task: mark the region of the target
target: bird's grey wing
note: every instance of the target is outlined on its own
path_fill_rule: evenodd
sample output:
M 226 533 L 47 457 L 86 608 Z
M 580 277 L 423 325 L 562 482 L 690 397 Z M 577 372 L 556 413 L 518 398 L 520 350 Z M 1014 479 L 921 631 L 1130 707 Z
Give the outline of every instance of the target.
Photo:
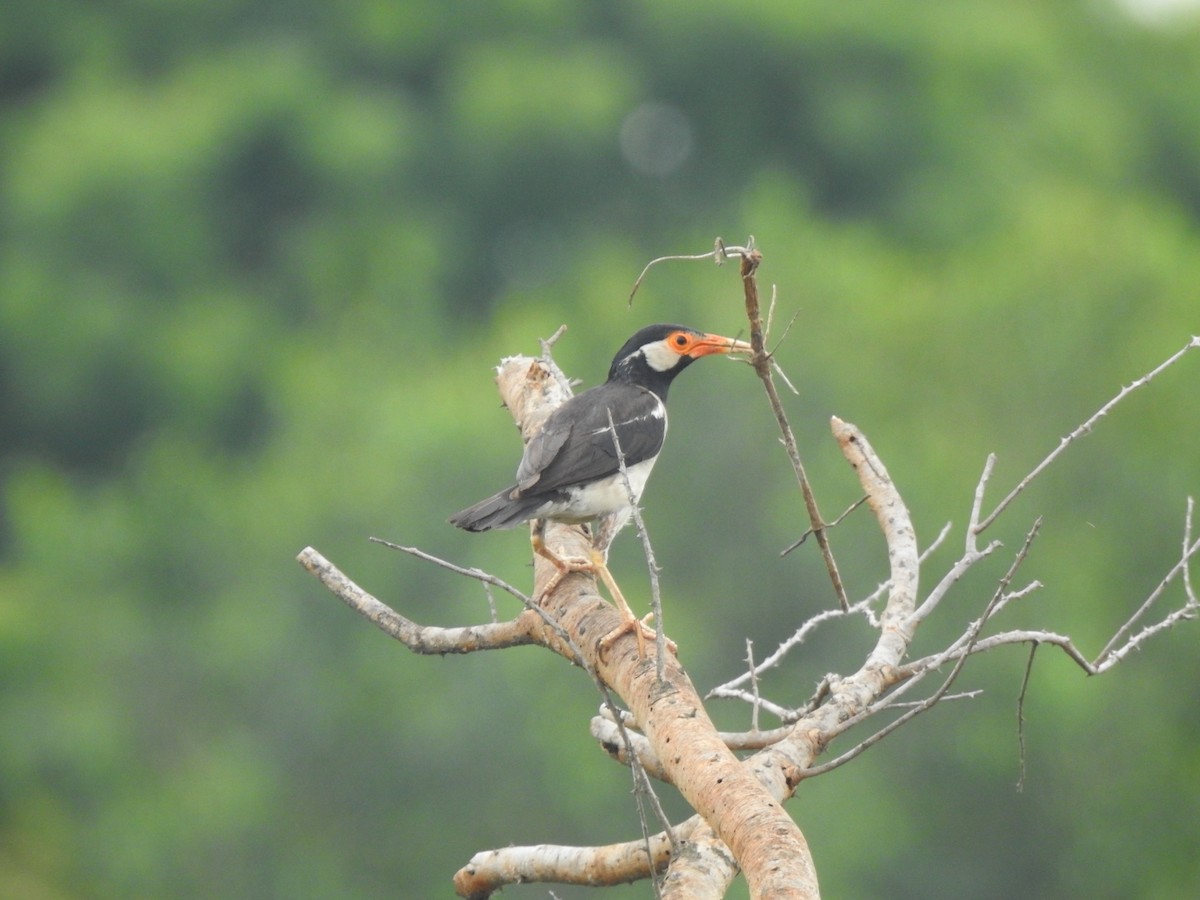
M 585 399 L 573 410 L 567 410 L 564 403 L 562 417 L 556 422 L 558 411 L 549 418 L 542 433 L 530 443 L 517 476 L 523 493 L 522 474 L 536 475 L 528 485 L 543 493 L 610 476 L 619 472 L 618 443 L 627 467 L 657 455 L 665 440 L 666 420 L 662 403 L 651 391 L 627 385 L 611 390 L 614 386 L 605 384 L 573 399 Z M 612 441 L 609 425 L 610 411 L 618 442 Z
M 516 474 L 517 488 L 515 494 L 526 493 L 535 489 L 539 491 L 552 490 L 541 483 L 546 469 L 554 462 L 573 431 L 572 423 L 564 417 L 554 415 L 564 407 L 560 407 L 545 420 L 542 428 L 527 444 Z

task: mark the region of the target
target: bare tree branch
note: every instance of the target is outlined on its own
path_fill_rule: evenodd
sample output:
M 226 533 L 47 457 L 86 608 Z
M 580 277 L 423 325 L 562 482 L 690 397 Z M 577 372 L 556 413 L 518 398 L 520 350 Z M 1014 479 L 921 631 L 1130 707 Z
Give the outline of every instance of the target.
M 537 616 L 527 611 L 512 621 L 451 628 L 417 625 L 359 587 L 313 548 L 307 547 L 296 557 L 302 566 L 321 581 L 335 596 L 414 652 L 421 654 L 457 654 L 537 643 Z
M 847 516 L 866 502 L 867 498 L 865 495 L 855 501 L 845 510 L 832 521 L 826 524 L 826 528 L 833 528 L 840 524 Z M 814 529 L 810 527 L 795 541 L 780 552 L 780 556 L 784 556 L 803 545 L 809 536 L 814 533 Z
M 531 882 L 602 886 L 627 883 L 647 878 L 654 872 L 662 870 L 672 855 L 672 840 L 687 840 L 699 820 L 689 820 L 670 834 L 663 832 L 650 837 L 650 853 L 648 857 L 645 843 L 639 840 L 598 847 L 574 847 L 555 845 L 508 847 L 477 853 L 454 877 L 456 891 L 463 898 L 486 898 L 506 885 Z
M 764 331 L 757 286 L 756 272 L 763 255 L 755 249 L 742 254 L 740 272 L 743 283 L 746 311 L 750 326 L 750 335 L 753 352 L 750 362 L 762 382 L 780 430 L 785 449 L 801 489 L 809 519 L 841 609 L 847 612 L 850 605 L 840 573 L 830 545 L 827 529 L 801 459 L 796 441 L 772 378 L 772 356 L 766 352 Z
M 1186 604 L 1170 613 L 1157 623 L 1145 627 L 1130 637 L 1118 648 L 1117 643 L 1162 595 L 1168 586 L 1182 573 L 1187 575 L 1191 559 L 1200 551 L 1200 538 L 1189 545 L 1185 544 L 1182 557 L 1163 578 L 1134 613 L 1121 627 L 1096 658 L 1094 665 L 1098 672 L 1103 671 L 1118 663 L 1152 636 L 1172 627 L 1181 620 L 1195 618 L 1200 610 L 1195 594 L 1188 589 Z M 1188 524 L 1186 531 L 1190 535 L 1191 502 L 1189 497 Z
M 987 529 L 1019 494 L 1075 441 L 1091 432 L 1098 422 L 1131 393 L 1144 386 L 1157 376 L 1180 360 L 1189 351 L 1200 347 L 1200 336 L 1193 336 L 1185 346 L 1145 375 L 1124 387 L 1089 418 L 1068 435 L 1060 440 L 1059 445 L 1038 464 L 996 507 L 989 515 L 975 526 L 973 530 L 977 534 Z

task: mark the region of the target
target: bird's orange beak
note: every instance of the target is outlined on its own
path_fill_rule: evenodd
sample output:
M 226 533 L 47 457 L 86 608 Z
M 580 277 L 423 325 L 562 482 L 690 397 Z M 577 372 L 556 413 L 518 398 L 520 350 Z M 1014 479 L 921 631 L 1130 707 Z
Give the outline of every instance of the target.
M 714 334 L 706 334 L 698 338 L 689 350 L 688 355 L 695 358 L 716 354 L 725 354 L 735 352 L 752 352 L 753 348 L 750 343 Z

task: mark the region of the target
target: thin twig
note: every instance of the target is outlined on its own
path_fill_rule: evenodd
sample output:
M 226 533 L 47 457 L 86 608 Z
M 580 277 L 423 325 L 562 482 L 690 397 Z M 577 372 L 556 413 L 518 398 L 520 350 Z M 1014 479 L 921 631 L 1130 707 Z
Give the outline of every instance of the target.
M 744 672 L 723 685 L 715 687 L 706 694 L 706 698 L 732 698 L 744 696 L 736 688 L 780 664 L 794 647 L 801 644 L 821 625 L 828 621 L 843 618 L 863 611 L 870 601 L 864 598 L 845 610 L 837 608 L 823 610 L 803 622 L 792 635 L 780 643 L 773 652 L 757 664 L 751 672 Z
M 800 486 L 811 525 L 821 551 L 839 605 L 844 612 L 851 606 L 830 545 L 825 524 L 799 454 L 796 440 L 774 384 L 770 355 L 765 351 L 765 337 L 755 274 L 763 256 L 756 249 L 742 254 L 740 270 L 743 286 L 753 354 L 750 362 L 762 382 L 781 433 L 786 452 Z
M 710 690 L 705 696 L 705 700 L 713 698 L 742 700 L 753 707 L 756 703 L 760 709 L 776 717 L 782 722 L 795 722 L 799 717 L 796 711 L 762 697 L 744 689 L 721 686 Z M 749 673 L 743 673 L 743 678 L 750 679 Z
M 989 453 L 985 461 L 985 465 L 975 489 L 965 540 L 965 552 L 969 555 L 977 552 L 977 535 L 980 529 L 979 524 L 979 518 L 987 484 L 990 479 L 996 463 L 997 457 L 995 453 Z
M 1024 705 L 1028 686 L 1030 682 L 1035 656 L 1039 645 L 1036 640 L 1030 643 L 1030 648 L 1017 700 L 1017 729 L 1019 760 L 1019 775 L 1016 787 L 1018 792 L 1023 792 L 1026 773 L 1026 758 Z
M 1123 386 L 1120 391 L 1084 422 L 1068 435 L 1060 440 L 1059 445 L 1036 466 L 996 507 L 983 521 L 974 526 L 973 530 L 977 535 L 987 529 L 1018 495 L 1074 442 L 1092 431 L 1095 425 L 1129 394 L 1147 384 L 1158 375 L 1173 365 L 1189 351 L 1200 347 L 1200 336 L 1193 336 L 1186 345 L 1148 373 L 1127 386 Z
M 864 494 L 839 515 L 832 522 L 826 523 L 826 528 L 833 528 L 840 524 L 847 516 L 867 501 L 868 497 Z M 799 547 L 814 533 L 814 529 L 810 527 L 797 540 L 780 552 L 781 557 L 786 555 Z
M 539 643 L 533 621 L 525 614 L 506 622 L 457 627 L 426 626 L 413 622 L 364 590 L 312 547 L 306 547 L 297 557 L 297 561 L 341 601 L 415 653 L 429 655 L 459 654 Z
M 651 592 L 651 609 L 655 619 L 656 665 L 656 677 L 661 685 L 665 675 L 666 640 L 663 621 L 659 577 L 660 572 L 628 473 L 625 456 L 622 450 L 610 408 L 606 413 L 620 472 L 627 494 L 633 520 L 642 545 L 649 573 Z
M 394 550 L 398 550 L 451 571 L 480 581 L 486 584 L 501 588 L 515 597 L 528 607 L 532 605 L 531 598 L 510 584 L 497 577 L 477 568 L 471 567 L 463 567 L 440 558 L 414 547 L 404 546 L 379 538 L 369 536 L 368 540 Z
M 1133 626 L 1158 598 L 1169 584 L 1178 574 L 1183 573 L 1185 590 L 1188 600 L 1183 611 L 1196 606 L 1196 597 L 1190 586 L 1190 561 L 1200 548 L 1200 541 L 1191 543 L 1193 500 L 1189 497 L 1186 504 L 1183 542 L 1181 559 L 1165 576 L 1136 611 L 1117 631 L 1097 656 L 1095 661 L 1098 666 L 1104 662 L 1118 642 L 1131 630 Z M 1129 643 L 1120 652 L 1128 652 Z
M 574 382 L 565 374 L 554 359 L 552 353 L 552 348 L 567 331 L 569 326 L 562 324 L 549 338 L 539 339 L 542 354 L 539 358 L 562 388 L 566 397 L 572 396 Z
M 989 652 L 997 647 L 1036 642 L 1042 645 L 1058 647 L 1074 662 L 1089 675 L 1100 674 L 1098 670 L 1073 643 L 1068 636 L 1048 631 L 1019 629 L 994 634 L 979 639 L 967 650 L 961 641 L 939 652 L 906 664 L 897 670 L 896 679 L 903 682 L 902 688 L 936 670 L 949 661 L 958 659 L 965 655 L 971 655 Z
M 1000 541 L 994 540 L 981 550 L 970 549 L 950 568 L 920 606 L 912 614 L 913 621 L 918 623 L 924 621 L 938 605 L 953 585 L 966 574 L 970 568 L 1002 546 Z
M 715 240 L 713 250 L 703 254 L 687 255 L 668 255 L 651 260 L 644 268 L 633 285 L 629 296 L 628 305 L 632 306 L 633 298 L 650 269 L 657 264 L 668 261 L 693 261 L 709 259 L 713 259 L 719 267 L 725 260 L 731 257 L 751 252 L 754 247 L 754 239 L 751 234 L 745 247 L 727 246 L 719 236 Z
M 757 677 L 755 670 L 752 639 L 746 637 L 746 644 L 748 671 L 750 677 L 752 697 L 751 714 L 751 731 L 756 732 L 760 731 L 759 724 L 760 697 Z
M 1094 664 L 1097 671 L 1103 671 L 1119 661 L 1155 634 L 1170 628 L 1177 622 L 1183 619 L 1195 618 L 1200 611 L 1194 594 L 1189 594 L 1187 602 L 1180 608 L 1172 612 L 1157 623 L 1147 626 L 1128 638 L 1122 646 L 1115 647 L 1116 643 L 1127 634 L 1132 626 L 1157 600 L 1173 580 L 1188 569 L 1191 560 L 1200 550 L 1200 538 L 1186 548 L 1181 559 L 1171 568 L 1138 609 L 1121 627 L 1096 658 Z
M 498 621 L 498 613 L 494 596 L 492 591 L 492 587 L 490 583 L 484 582 L 483 586 L 487 601 L 491 620 L 494 623 Z
M 797 310 L 788 322 L 779 338 L 775 343 L 774 347 L 769 351 L 769 355 L 773 358 L 780 347 L 787 338 L 792 328 L 799 316 L 801 310 Z M 774 284 L 772 286 L 772 309 L 775 302 L 775 296 L 776 288 Z M 765 333 L 770 334 L 770 326 L 768 322 L 768 327 Z
M 604 707 L 615 726 L 625 747 L 634 784 L 634 795 L 650 876 L 656 898 L 661 898 L 661 890 L 653 862 L 654 857 L 650 830 L 645 805 L 649 805 L 670 843 L 672 858 L 676 858 L 681 850 L 679 840 L 654 790 L 640 756 L 635 749 L 633 736 L 626 727 L 623 715 L 613 700 L 608 688 L 596 673 L 592 673 L 593 680 L 604 701 Z
M 1183 542 L 1185 550 L 1191 540 L 1194 506 L 1194 500 L 1190 495 L 1187 499 L 1185 518 L 1185 528 Z M 1200 606 L 1197 596 L 1192 584 L 1190 566 L 1185 566 L 1183 570 L 1183 578 L 1185 593 L 1190 604 L 1194 606 Z

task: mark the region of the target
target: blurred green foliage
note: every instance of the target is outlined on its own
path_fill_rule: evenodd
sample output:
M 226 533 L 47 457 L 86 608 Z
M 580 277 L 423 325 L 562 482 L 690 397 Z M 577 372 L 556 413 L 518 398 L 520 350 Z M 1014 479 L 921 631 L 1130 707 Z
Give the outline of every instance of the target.
M 415 658 L 336 604 L 291 559 L 311 543 L 397 609 L 424 623 L 468 623 L 488 616 L 479 587 L 366 543 L 368 534 L 397 539 L 528 584 L 524 534 L 460 535 L 443 520 L 511 475 L 519 445 L 489 380 L 491 365 L 569 324 L 556 356 L 568 372 L 594 384 L 622 339 L 647 321 L 678 321 L 729 334 L 745 328 L 732 267 L 676 263 L 654 269 L 629 312 L 627 291 L 646 260 L 755 234 L 766 255 L 761 282 L 778 286 L 777 326 L 798 315 L 777 356 L 801 390 L 788 403 L 820 501 L 831 516 L 856 498 L 856 486 L 825 430 L 831 412 L 862 425 L 898 480 L 926 543 L 950 519 L 961 529 L 985 454 L 999 452 L 993 501 L 1112 393 L 1200 333 L 1200 34 L 1192 18 L 1148 28 L 1107 2 L 907 4 L 560 2 L 56 2 L 9 0 L 0 17 L 0 896 L 21 897 L 447 897 L 451 873 L 479 849 L 511 843 L 624 841 L 638 834 L 628 780 L 586 736 L 598 698 L 579 671 L 538 650 L 442 660 Z M 1184 625 L 1105 678 L 1091 681 L 1049 651 L 1038 656 L 1026 709 L 1027 789 L 1018 794 L 1014 703 L 1024 654 L 997 654 L 968 669 L 961 685 L 987 689 L 979 701 L 944 705 L 850 766 L 805 785 L 791 808 L 810 840 L 829 897 L 1178 897 L 1200 890 L 1194 823 L 1200 819 L 1200 637 Z M 671 439 L 645 501 L 663 577 L 667 626 L 701 690 L 738 672 L 748 636 L 760 655 L 832 596 L 814 547 L 777 558 L 804 527 L 802 507 L 755 380 L 738 366 L 704 364 L 675 389 Z M 1200 488 L 1198 359 L 1189 359 L 1126 403 L 1015 505 L 996 532 L 1013 549 L 1037 513 L 1047 519 L 1025 574 L 1046 584 L 1003 621 L 1068 632 L 1093 653 L 1178 556 L 1185 498 Z M 863 626 L 829 629 L 763 686 L 779 699 L 799 700 L 825 672 L 853 670 L 871 639 Z M 886 573 L 880 537 L 862 512 L 833 538 L 851 593 L 869 592 Z M 932 649 L 976 615 L 1007 559 L 964 582 L 917 642 Z M 625 536 L 612 563 L 632 599 L 647 596 L 637 542 Z M 956 556 L 958 531 L 931 561 L 926 585 Z M 746 709 L 713 707 L 722 726 L 746 727 Z M 648 896 L 644 884 L 607 895 Z M 532 885 L 505 896 L 546 897 Z

